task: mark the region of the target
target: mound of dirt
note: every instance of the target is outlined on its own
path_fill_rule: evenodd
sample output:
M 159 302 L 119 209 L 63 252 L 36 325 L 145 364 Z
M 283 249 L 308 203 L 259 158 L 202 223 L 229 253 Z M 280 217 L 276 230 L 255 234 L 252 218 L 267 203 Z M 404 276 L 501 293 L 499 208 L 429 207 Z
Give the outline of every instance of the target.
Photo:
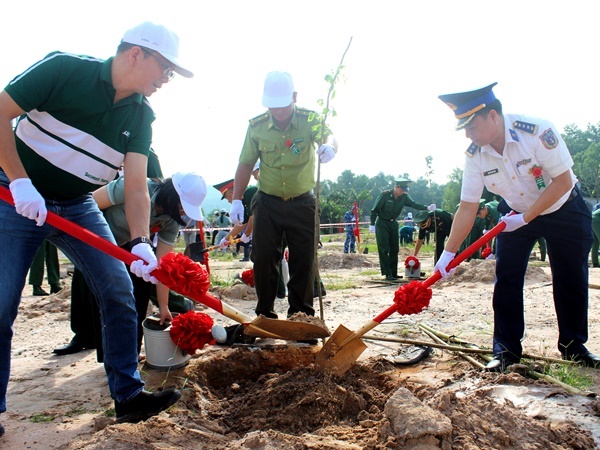
M 238 449 L 355 449 L 484 448 L 490 449 L 521 448 L 540 449 L 595 448 L 591 434 L 570 423 L 555 425 L 542 417 L 530 418 L 509 402 L 500 403 L 489 397 L 484 390 L 471 389 L 468 393 L 451 386 L 454 380 L 441 380 L 438 385 L 423 386 L 395 375 L 388 364 L 382 361 L 372 365 L 357 364 L 340 379 L 319 370 L 313 363 L 317 349 L 293 348 L 274 350 L 239 348 L 227 348 L 207 353 L 202 359 L 193 360 L 181 375 L 187 380 L 183 400 L 169 410 L 170 418 L 164 414 L 137 425 L 125 424 L 108 426 L 85 443 L 79 442 L 68 447 L 74 449 L 111 448 L 164 448 L 157 443 L 170 444 L 169 448 Z
M 349 253 L 337 252 L 335 253 L 328 253 L 319 256 L 319 268 L 325 270 L 349 269 L 360 268 L 369 268 L 374 267 L 373 263 L 367 256 L 356 253 Z
M 215 287 L 211 289 L 211 292 L 218 294 L 218 297 L 222 297 L 236 299 L 252 301 L 256 301 L 257 299 L 255 288 L 242 283 L 237 283 L 231 286 Z
M 447 280 L 444 284 L 451 285 L 456 285 L 462 283 L 473 283 L 477 282 L 484 283 L 493 283 L 495 279 L 495 268 L 496 264 L 495 260 L 484 260 L 474 259 L 476 260 L 466 261 L 457 267 L 452 277 Z M 526 283 L 543 282 L 549 282 L 551 279 L 542 268 L 530 265 L 527 269 L 525 278 Z

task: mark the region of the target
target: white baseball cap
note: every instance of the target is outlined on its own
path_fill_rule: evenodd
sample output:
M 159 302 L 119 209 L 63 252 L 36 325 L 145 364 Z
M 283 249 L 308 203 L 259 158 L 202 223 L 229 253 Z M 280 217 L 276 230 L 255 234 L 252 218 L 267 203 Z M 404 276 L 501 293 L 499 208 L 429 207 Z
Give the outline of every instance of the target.
M 149 22 L 145 22 L 125 32 L 124 36 L 121 41 L 153 50 L 160 54 L 175 66 L 172 70 L 184 77 L 189 78 L 193 77 L 193 73 L 183 67 L 179 61 L 179 38 L 175 33 L 163 26 Z
M 203 216 L 200 207 L 206 196 L 207 192 L 207 186 L 204 180 L 200 175 L 193 173 L 185 173 L 177 172 L 172 177 L 172 181 L 186 215 L 191 218 L 198 221 L 203 221 Z
M 264 84 L 264 88 L 262 102 L 263 106 L 270 108 L 277 108 L 289 106 L 293 102 L 294 86 L 292 78 L 289 73 L 281 71 L 274 71 L 267 74 Z

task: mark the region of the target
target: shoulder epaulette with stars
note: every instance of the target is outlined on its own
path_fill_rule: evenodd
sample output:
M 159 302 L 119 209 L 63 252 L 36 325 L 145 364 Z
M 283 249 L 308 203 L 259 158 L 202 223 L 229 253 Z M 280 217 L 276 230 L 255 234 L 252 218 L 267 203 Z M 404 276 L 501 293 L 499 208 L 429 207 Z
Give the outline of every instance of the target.
M 472 143 L 468 148 L 465 153 L 467 155 L 470 157 L 472 157 L 479 151 L 481 147 L 476 145 L 475 143 Z
M 253 118 L 249 120 L 250 125 L 253 126 L 254 126 L 263 122 L 269 119 L 269 115 L 268 113 L 264 113 L 260 115 Z
M 517 121 L 513 122 L 513 128 L 529 133 L 535 135 L 537 134 L 538 126 L 537 124 L 533 124 L 521 121 Z

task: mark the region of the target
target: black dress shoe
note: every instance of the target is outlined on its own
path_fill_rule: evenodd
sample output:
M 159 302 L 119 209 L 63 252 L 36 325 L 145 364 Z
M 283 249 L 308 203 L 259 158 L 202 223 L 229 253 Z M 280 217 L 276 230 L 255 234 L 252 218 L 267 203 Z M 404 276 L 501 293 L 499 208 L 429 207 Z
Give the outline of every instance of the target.
M 51 288 L 50 293 L 52 294 L 60 292 L 62 290 L 62 286 L 59 284 L 51 284 Z
M 387 275 L 385 279 L 385 281 L 396 281 L 396 278 L 395 277 L 391 275 Z
M 3 426 L 2 425 L 1 423 L 0 425 L 0 437 L 4 435 L 5 434 L 5 430 Z
M 570 360 L 578 362 L 578 363 L 587 367 L 600 368 L 600 357 L 588 351 L 587 353 L 581 354 L 563 355 L 563 360 Z
M 50 294 L 41 288 L 43 287 L 36 285 L 34 285 L 33 288 L 33 295 L 36 296 L 47 296 Z
M 72 339 L 67 345 L 53 349 L 53 353 L 60 356 L 78 353 L 79 352 L 85 349 L 94 349 L 96 345 L 88 345 L 82 344 Z
M 151 393 L 147 391 L 142 391 L 132 399 L 126 402 L 115 402 L 116 423 L 122 423 L 126 422 L 131 423 L 136 423 L 140 421 L 145 420 L 159 413 L 174 404 L 181 396 L 181 392 L 176 389 L 165 389 L 167 390 Z
M 515 363 L 500 356 L 494 356 L 494 358 L 486 365 L 484 370 L 490 372 L 504 372 L 508 366 L 509 366 Z

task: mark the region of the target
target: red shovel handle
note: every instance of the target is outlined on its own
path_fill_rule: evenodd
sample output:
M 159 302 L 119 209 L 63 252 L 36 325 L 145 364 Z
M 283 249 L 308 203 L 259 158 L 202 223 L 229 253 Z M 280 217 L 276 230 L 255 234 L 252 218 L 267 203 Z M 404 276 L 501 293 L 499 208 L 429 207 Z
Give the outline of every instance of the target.
M 456 267 L 482 247 L 505 229 L 506 225 L 505 221 L 501 221 L 489 231 L 473 243 L 470 245 L 450 262 L 446 269 L 448 271 Z M 422 283 L 426 286 L 424 287 L 429 287 L 433 284 L 441 279 L 442 277 L 439 271 L 437 271 Z
M 52 212 L 48 211 L 46 222 L 58 229 L 105 253 L 112 256 L 128 265 L 140 258 L 107 240 L 93 233 L 85 228 L 62 217 Z M 218 312 L 223 313 L 223 306 L 220 300 L 207 294 L 203 295 L 199 295 L 195 299 Z M 169 285 L 169 279 L 166 273 L 158 267 L 151 274 L 155 277 L 163 284 L 173 290 L 177 292 L 177 287 Z M 14 206 L 14 202 L 10 190 L 0 185 L 0 199 Z
M 483 236 L 470 245 L 450 262 L 446 269 L 448 271 L 456 267 L 465 260 L 476 252 L 480 248 L 490 241 L 506 228 L 506 222 L 501 221 Z M 373 319 L 376 322 L 380 323 L 394 313 L 397 309 L 397 305 L 395 303 Z M 423 287 L 428 288 L 436 282 L 439 281 L 442 277 L 439 271 L 437 271 L 423 282 Z

